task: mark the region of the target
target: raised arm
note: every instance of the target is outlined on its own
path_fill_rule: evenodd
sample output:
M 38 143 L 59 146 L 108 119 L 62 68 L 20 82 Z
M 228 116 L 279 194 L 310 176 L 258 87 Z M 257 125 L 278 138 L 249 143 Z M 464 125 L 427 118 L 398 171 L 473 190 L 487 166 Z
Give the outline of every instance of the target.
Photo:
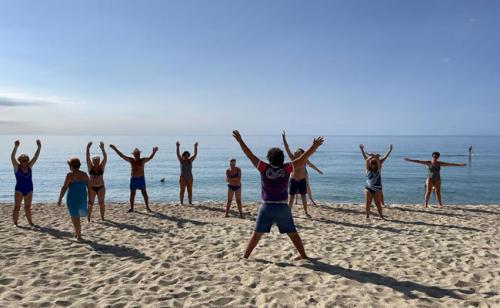
M 59 199 L 57 204 L 60 205 L 62 204 L 62 200 L 64 196 L 65 195 L 69 185 L 71 181 L 71 175 L 69 174 L 68 173 L 65 179 L 64 183 L 61 189 Z
M 33 157 L 29 163 L 29 167 L 32 168 L 34 164 L 35 164 L 39 157 L 41 149 L 41 141 L 36 139 L 37 149 Z
M 176 153 L 178 160 L 182 162 L 182 157 L 180 153 L 180 143 L 178 140 L 176 143 Z
M 158 150 L 158 147 L 154 146 L 156 147 L 153 147 L 151 155 L 149 157 L 145 158 L 145 162 L 148 162 L 153 159 L 155 155 Z
M 93 164 L 90 157 L 90 149 L 92 145 L 92 142 L 90 142 L 87 144 L 86 151 L 86 157 L 87 169 L 90 170 L 93 168 Z
M 189 159 L 192 161 L 194 161 L 196 159 L 198 152 L 198 142 L 195 142 L 194 147 L 194 155 Z
M 428 165 L 432 162 L 428 161 L 416 160 L 408 158 L 405 158 L 404 160 L 409 162 L 421 164 L 426 165 Z
M 381 162 L 383 163 L 389 156 L 391 153 L 393 149 L 393 145 L 391 143 L 389 147 L 389 148 L 385 155 L 381 158 Z
M 107 154 L 105 150 L 105 146 L 103 142 L 101 141 L 99 146 L 102 152 L 103 158 L 101 162 L 100 167 L 103 171 L 104 170 L 107 162 Z
M 15 173 L 19 168 L 19 164 L 16 158 L 16 156 L 17 150 L 20 144 L 19 140 L 16 140 L 14 144 L 14 147 L 11 154 L 11 160 Z
M 308 160 L 307 160 L 306 164 L 314 170 L 320 174 L 323 175 L 323 172 L 312 163 Z
M 314 139 L 312 145 L 298 158 L 293 161 L 293 163 L 294 167 L 304 165 L 312 154 L 322 145 L 324 141 L 324 137 L 319 137 Z
M 294 156 L 289 147 L 288 143 L 286 139 L 286 135 L 285 131 L 283 131 L 282 136 L 283 142 L 285 149 L 286 152 L 289 157 L 290 161 L 291 160 L 295 159 L 292 157 Z
M 456 166 L 466 166 L 466 164 L 464 163 L 450 163 L 439 161 L 439 165 L 443 167 Z
M 124 154 L 117 149 L 115 145 L 111 144 L 110 147 L 112 149 L 116 152 L 118 156 L 122 158 L 124 160 L 128 162 L 132 162 L 133 159 L 130 157 L 125 156 Z
M 363 157 L 366 161 L 368 159 L 368 155 L 366 153 L 364 149 L 364 145 L 362 144 L 360 144 L 359 147 L 361 151 Z
M 245 143 L 242 138 L 239 132 L 240 131 L 234 130 L 233 132 L 233 136 L 239 144 L 241 148 L 244 153 L 255 167 L 257 168 L 258 164 L 260 160 L 254 155 Z

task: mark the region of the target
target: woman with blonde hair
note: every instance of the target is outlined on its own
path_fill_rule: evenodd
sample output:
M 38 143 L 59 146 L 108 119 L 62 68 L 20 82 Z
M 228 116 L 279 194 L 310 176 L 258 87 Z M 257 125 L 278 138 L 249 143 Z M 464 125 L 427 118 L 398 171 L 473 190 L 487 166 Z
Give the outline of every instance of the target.
M 103 142 L 100 142 L 99 147 L 102 152 L 102 162 L 100 156 L 94 156 L 91 160 L 90 153 L 90 149 L 92 145 L 92 142 L 89 142 L 87 146 L 86 155 L 86 161 L 89 174 L 89 184 L 90 188 L 89 193 L 89 198 L 92 205 L 97 197 L 100 211 L 101 220 L 105 220 L 104 216 L 105 212 L 105 193 L 104 172 L 107 161 L 107 156 Z M 88 220 L 90 223 L 93 209 L 93 206 L 89 204 L 88 211 Z

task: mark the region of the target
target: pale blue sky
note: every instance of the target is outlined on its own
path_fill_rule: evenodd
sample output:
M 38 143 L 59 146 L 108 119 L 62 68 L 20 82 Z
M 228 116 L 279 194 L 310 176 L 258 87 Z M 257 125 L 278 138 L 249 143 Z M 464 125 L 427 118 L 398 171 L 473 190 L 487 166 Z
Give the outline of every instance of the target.
M 500 123 L 500 1 L 251 1 L 6 1 L 0 0 L 0 127 L 3 133 L 108 134 L 227 134 L 235 127 L 248 134 L 275 134 L 285 129 L 294 134 L 499 134 Z

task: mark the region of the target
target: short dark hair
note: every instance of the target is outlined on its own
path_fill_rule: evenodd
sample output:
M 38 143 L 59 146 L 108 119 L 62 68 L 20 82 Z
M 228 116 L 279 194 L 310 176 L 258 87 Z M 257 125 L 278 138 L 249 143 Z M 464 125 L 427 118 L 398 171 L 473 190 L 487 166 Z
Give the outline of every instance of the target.
M 236 162 L 236 159 L 232 158 L 234 159 L 230 159 L 230 162 Z
M 190 152 L 189 151 L 185 151 L 182 153 L 182 157 L 184 157 L 188 156 L 189 157 L 190 156 Z
M 440 155 L 440 152 L 434 152 L 433 151 L 432 156 L 437 156 L 439 159 Z
M 279 148 L 275 147 L 270 149 L 269 149 L 267 154 L 267 158 L 270 163 L 275 166 L 279 166 L 283 165 L 285 157 L 283 151 Z
M 77 158 L 72 158 L 68 160 L 68 163 L 70 167 L 76 170 L 80 170 L 79 169 L 81 165 L 80 160 Z

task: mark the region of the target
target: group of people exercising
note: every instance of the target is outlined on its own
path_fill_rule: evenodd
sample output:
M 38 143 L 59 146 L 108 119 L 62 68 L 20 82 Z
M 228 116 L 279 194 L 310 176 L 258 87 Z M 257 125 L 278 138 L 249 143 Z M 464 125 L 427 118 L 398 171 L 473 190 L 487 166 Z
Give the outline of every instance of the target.
M 256 157 L 248 147 L 238 131 L 233 131 L 233 136 L 240 146 L 243 152 L 259 172 L 261 179 L 261 196 L 263 202 L 259 209 L 254 231 L 245 251 L 244 257 L 248 258 L 264 233 L 269 233 L 272 225 L 276 224 L 280 233 L 286 233 L 298 251 L 301 258 L 307 258 L 301 239 L 295 227 L 291 210 L 298 194 L 301 198 L 305 216 L 311 217 L 308 211 L 307 194 L 314 205 L 306 165 L 323 174 L 320 170 L 308 160 L 324 142 L 323 137 L 315 138 L 311 146 L 306 151 L 299 147 L 295 152 L 291 151 L 284 131 L 282 137 L 286 153 L 291 162 L 285 163 L 285 154 L 280 148 L 274 147 L 268 150 L 266 162 Z M 66 204 L 74 227 L 76 240 L 82 240 L 80 219 L 85 216 L 90 223 L 96 197 L 98 202 L 101 219 L 105 220 L 105 192 L 104 173 L 107 161 L 107 156 L 104 143 L 100 142 L 99 146 L 102 152 L 102 160 L 100 156 L 90 157 L 91 141 L 86 147 L 86 159 L 88 174 L 80 169 L 82 164 L 78 158 L 72 158 L 68 160 L 69 171 L 60 192 L 58 205 L 62 205 L 62 200 L 66 194 Z M 37 140 L 37 149 L 31 161 L 26 154 L 16 155 L 20 142 L 16 140 L 11 156 L 16 180 L 13 218 L 14 226 L 18 225 L 20 208 L 23 202 L 27 221 L 30 225 L 35 226 L 32 220 L 31 207 L 33 190 L 32 169 L 40 154 L 41 142 Z M 359 146 L 365 162 L 366 176 L 365 192 L 366 208 L 366 218 L 369 218 L 371 205 L 374 200 L 380 218 L 385 219 L 381 209 L 384 202 L 381 172 L 383 164 L 388 158 L 393 149 L 391 144 L 385 156 L 375 153 L 366 153 L 363 145 Z M 140 189 L 148 212 L 150 210 L 144 171 L 145 164 L 155 157 L 158 147 L 154 147 L 149 157 L 142 157 L 139 149 L 134 149 L 131 156 L 126 156 L 112 144 L 108 146 L 131 165 L 130 194 L 130 212 L 134 211 L 136 191 Z M 434 152 L 431 160 L 424 161 L 405 158 L 406 161 L 426 165 L 429 171 L 426 180 L 426 189 L 423 207 L 428 207 L 430 196 L 434 190 L 438 203 L 442 208 L 440 167 L 455 166 L 466 166 L 461 163 L 448 163 L 439 161 L 440 153 Z M 193 182 L 192 165 L 198 154 L 198 143 L 194 143 L 194 155 L 188 151 L 180 152 L 180 143 L 176 142 L 176 153 L 180 164 L 179 189 L 180 204 L 184 205 L 184 196 L 187 189 L 189 205 L 192 205 L 192 192 Z M 235 197 L 240 217 L 244 217 L 241 199 L 241 169 L 236 166 L 236 159 L 231 159 L 226 174 L 228 192 L 225 216 L 228 217 L 233 198 Z

